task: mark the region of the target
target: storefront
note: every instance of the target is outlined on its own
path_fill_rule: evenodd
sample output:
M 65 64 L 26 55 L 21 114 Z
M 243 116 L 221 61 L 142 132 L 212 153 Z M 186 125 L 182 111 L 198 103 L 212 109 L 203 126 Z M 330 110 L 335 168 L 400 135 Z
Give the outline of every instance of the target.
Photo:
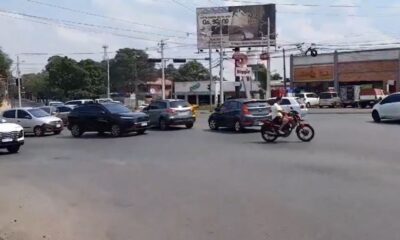
M 326 90 L 330 87 L 334 87 L 338 90 L 340 86 L 353 85 L 359 85 L 365 87 L 385 89 L 391 92 L 400 91 L 400 49 L 381 49 L 379 50 L 370 50 L 350 52 L 337 52 L 329 54 L 321 54 L 316 57 L 306 56 L 291 56 L 291 86 L 298 91 L 309 91 L 318 93 Z
M 190 104 L 205 105 L 210 104 L 210 89 L 209 91 L 210 81 L 194 81 L 190 82 L 174 82 L 174 94 L 175 98 L 183 99 L 187 100 Z M 245 98 L 249 96 L 256 98 L 258 97 L 259 89 L 258 84 L 252 81 L 247 81 L 240 83 L 240 93 L 241 97 Z M 233 82 L 224 82 L 223 85 L 224 95 L 224 99 L 228 99 L 235 96 L 235 85 L 239 83 Z M 211 85 L 211 94 L 212 104 L 215 104 L 216 100 L 216 95 L 219 96 L 219 82 L 214 82 L 216 83 Z

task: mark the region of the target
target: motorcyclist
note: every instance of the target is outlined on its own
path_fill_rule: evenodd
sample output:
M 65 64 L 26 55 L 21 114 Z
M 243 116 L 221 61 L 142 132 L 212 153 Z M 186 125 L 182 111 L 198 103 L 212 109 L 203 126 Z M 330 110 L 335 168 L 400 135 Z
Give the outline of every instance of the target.
M 274 123 L 280 125 L 278 132 L 283 135 L 284 133 L 282 130 L 286 125 L 289 121 L 289 120 L 287 117 L 287 115 L 283 109 L 280 105 L 282 100 L 282 96 L 280 95 L 278 95 L 275 102 L 271 108 L 272 119 Z

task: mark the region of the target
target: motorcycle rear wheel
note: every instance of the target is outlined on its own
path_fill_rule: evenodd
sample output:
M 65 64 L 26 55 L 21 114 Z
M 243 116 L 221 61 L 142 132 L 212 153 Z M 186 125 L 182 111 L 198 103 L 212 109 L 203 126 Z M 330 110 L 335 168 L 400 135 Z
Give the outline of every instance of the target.
M 307 125 L 300 126 L 296 129 L 296 133 L 299 139 L 304 142 L 309 142 L 313 139 L 315 135 L 315 131 L 314 130 L 311 126 L 307 124 Z
M 261 135 L 264 141 L 268 142 L 270 143 L 275 141 L 278 137 L 275 133 L 274 135 L 271 134 L 267 131 L 268 129 L 264 127 L 262 127 L 261 130 Z

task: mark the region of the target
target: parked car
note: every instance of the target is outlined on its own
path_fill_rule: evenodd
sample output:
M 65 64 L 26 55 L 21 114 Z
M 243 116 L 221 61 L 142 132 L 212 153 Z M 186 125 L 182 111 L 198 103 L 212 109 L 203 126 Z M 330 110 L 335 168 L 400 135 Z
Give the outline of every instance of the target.
M 68 117 L 68 128 L 71 132 L 72 136 L 79 137 L 86 132 L 98 132 L 100 135 L 106 132 L 110 132 L 112 136 L 117 137 L 129 132 L 136 132 L 139 134 L 144 134 L 149 125 L 149 118 L 146 114 L 139 112 L 133 112 L 129 109 L 121 104 L 117 103 L 101 103 L 103 104 L 94 103 L 92 104 L 87 104 L 79 106 L 71 111 Z
M 68 101 L 64 104 L 67 105 L 73 105 L 77 106 L 81 105 L 86 104 L 94 103 L 94 101 L 90 99 L 82 99 L 78 100 L 74 100 Z
M 49 114 L 54 116 L 57 115 L 57 107 L 53 106 L 46 106 L 42 107 L 38 107 L 43 110 Z
M 319 103 L 319 107 L 321 108 L 326 107 L 330 107 L 332 108 L 341 106 L 341 100 L 337 93 L 335 92 L 322 92 L 324 93 L 320 93 L 319 97 L 320 97 Z
M 319 104 L 319 98 L 317 94 L 315 93 L 307 92 L 303 92 L 305 93 L 301 93 L 294 95 L 298 98 L 302 99 L 302 100 L 308 109 L 309 108 L 313 106 L 318 106 Z
M 39 108 L 15 108 L 17 109 L 12 109 L 5 111 L 2 116 L 7 122 L 14 123 L 21 125 L 24 129 L 25 133 L 32 133 L 36 136 L 43 136 L 46 132 L 51 132 L 55 134 L 60 134 L 63 129 L 63 124 L 61 119 L 57 117 L 51 115 L 43 110 Z
M 280 104 L 284 111 L 287 112 L 293 111 L 293 110 L 297 112 L 303 117 L 308 114 L 308 110 L 306 106 L 302 101 L 301 99 L 294 97 L 283 97 Z M 267 100 L 268 104 L 272 105 L 271 106 L 276 102 L 276 98 L 272 98 Z
M 106 103 L 110 102 L 115 103 L 121 103 L 120 101 L 116 101 L 110 98 L 98 98 L 100 99 L 95 99 L 95 102 L 98 103 Z
M 59 101 L 50 101 L 48 104 L 48 106 L 55 106 L 64 105 L 64 103 Z
M 9 123 L 4 119 L 0 118 L 0 149 L 6 148 L 10 153 L 17 153 L 22 145 L 24 144 L 24 132 L 23 128 L 19 125 L 13 123 Z
M 400 92 L 398 92 L 388 96 L 374 106 L 373 109 L 372 113 L 372 117 L 375 122 L 379 122 L 383 119 L 398 120 L 400 120 Z
M 382 99 L 386 97 L 386 96 L 383 90 L 381 89 L 372 88 L 370 89 L 361 89 L 360 93 L 360 97 L 359 106 L 362 108 L 364 108 L 368 106 L 372 107 L 377 103 L 381 101 Z
M 150 122 L 151 126 L 159 127 L 162 130 L 166 130 L 170 126 L 180 125 L 184 125 L 188 128 L 193 128 L 196 118 L 191 106 L 187 101 L 178 99 L 169 99 L 167 100 L 160 100 L 152 102 L 148 107 L 144 108 L 143 112 L 147 113 L 150 118 Z
M 74 108 L 65 105 L 61 105 L 56 107 L 57 108 L 57 112 L 56 116 L 60 118 L 63 122 L 66 127 L 68 124 L 68 116 L 73 109 Z
M 270 105 L 264 100 L 235 99 L 226 101 L 221 107 L 215 109 L 215 112 L 211 114 L 208 120 L 209 126 L 211 130 L 217 130 L 221 127 L 233 128 L 235 132 L 239 132 L 243 131 L 246 127 L 261 126 L 264 120 L 269 119 L 270 109 Z

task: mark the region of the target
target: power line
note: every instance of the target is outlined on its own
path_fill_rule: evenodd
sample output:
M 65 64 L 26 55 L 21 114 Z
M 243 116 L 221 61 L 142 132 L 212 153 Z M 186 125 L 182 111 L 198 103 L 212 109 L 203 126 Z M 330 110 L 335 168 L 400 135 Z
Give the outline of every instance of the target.
M 273 2 L 270 3 L 273 3 L 279 6 L 299 7 L 321 7 L 340 8 L 360 8 L 365 7 L 365 5 L 345 4 L 331 4 L 325 5 L 321 4 L 317 4 L 297 3 L 280 3 L 277 1 Z M 255 4 L 266 4 L 264 3 L 259 1 L 245 0 L 220 0 L 223 2 L 234 2 L 238 3 Z M 378 6 L 373 6 L 371 7 L 378 8 L 400 8 L 400 7 L 392 6 L 376 5 Z
M 40 1 L 34 0 L 26 0 L 26 1 L 37 4 L 59 9 L 63 10 L 77 13 L 96 17 L 116 21 L 123 22 L 136 25 L 152 28 L 153 28 L 166 31 L 183 33 L 188 34 L 196 34 L 193 32 L 189 32 L 180 30 L 165 28 L 159 26 L 137 22 L 126 19 L 113 17 L 111 16 L 103 15 L 91 12 L 83 11 L 82 10 L 65 7 L 60 5 L 52 4 Z
M 173 2 L 188 10 L 193 13 L 194 12 L 195 12 L 193 9 L 180 2 L 177 0 L 170 0 Z
M 85 32 L 90 31 L 96 33 L 104 33 L 120 37 L 122 37 L 134 39 L 147 41 L 158 42 L 158 40 L 147 38 L 122 34 L 117 33 L 113 32 L 102 31 L 84 28 L 83 27 L 83 31 L 82 28 L 78 28 L 73 24 L 89 27 L 94 24 L 90 24 L 79 22 L 75 22 L 64 20 L 55 19 L 44 17 L 37 16 L 23 13 L 16 12 L 0 9 L 0 15 L 2 11 L 2 13 L 11 14 L 24 17 L 27 17 L 25 18 L 17 18 L 19 19 L 27 21 L 27 19 L 26 18 L 30 18 L 42 20 L 47 21 L 46 23 L 44 23 L 41 21 L 30 21 L 33 19 L 29 19 L 28 21 L 38 23 L 49 25 L 48 23 L 47 22 L 50 22 L 54 24 L 55 25 L 66 28 L 70 28 L 78 30 Z M 98 28 L 101 25 L 97 25 Z M 179 43 L 180 45 L 180 42 L 176 42 L 174 43 Z M 10 16 L 8 15 L 2 15 L 5 16 Z M 71 27 L 71 23 L 72 25 L 74 27 Z
M 42 17 L 23 13 L 19 13 L 8 11 L 10 13 L 21 15 L 25 17 L 34 18 L 47 21 L 56 22 L 60 22 L 75 25 L 81 25 L 81 26 L 97 28 L 102 29 L 106 29 L 120 31 L 132 32 L 144 34 L 153 35 L 164 37 L 177 38 L 188 39 L 188 36 L 186 37 L 177 36 L 167 35 L 151 32 L 136 30 L 125 28 L 116 27 L 104 25 L 93 24 L 89 23 L 79 22 L 67 20 L 50 18 L 46 17 Z M 8 12 L 7 11 L 1 10 L 0 8 L 0 11 Z

